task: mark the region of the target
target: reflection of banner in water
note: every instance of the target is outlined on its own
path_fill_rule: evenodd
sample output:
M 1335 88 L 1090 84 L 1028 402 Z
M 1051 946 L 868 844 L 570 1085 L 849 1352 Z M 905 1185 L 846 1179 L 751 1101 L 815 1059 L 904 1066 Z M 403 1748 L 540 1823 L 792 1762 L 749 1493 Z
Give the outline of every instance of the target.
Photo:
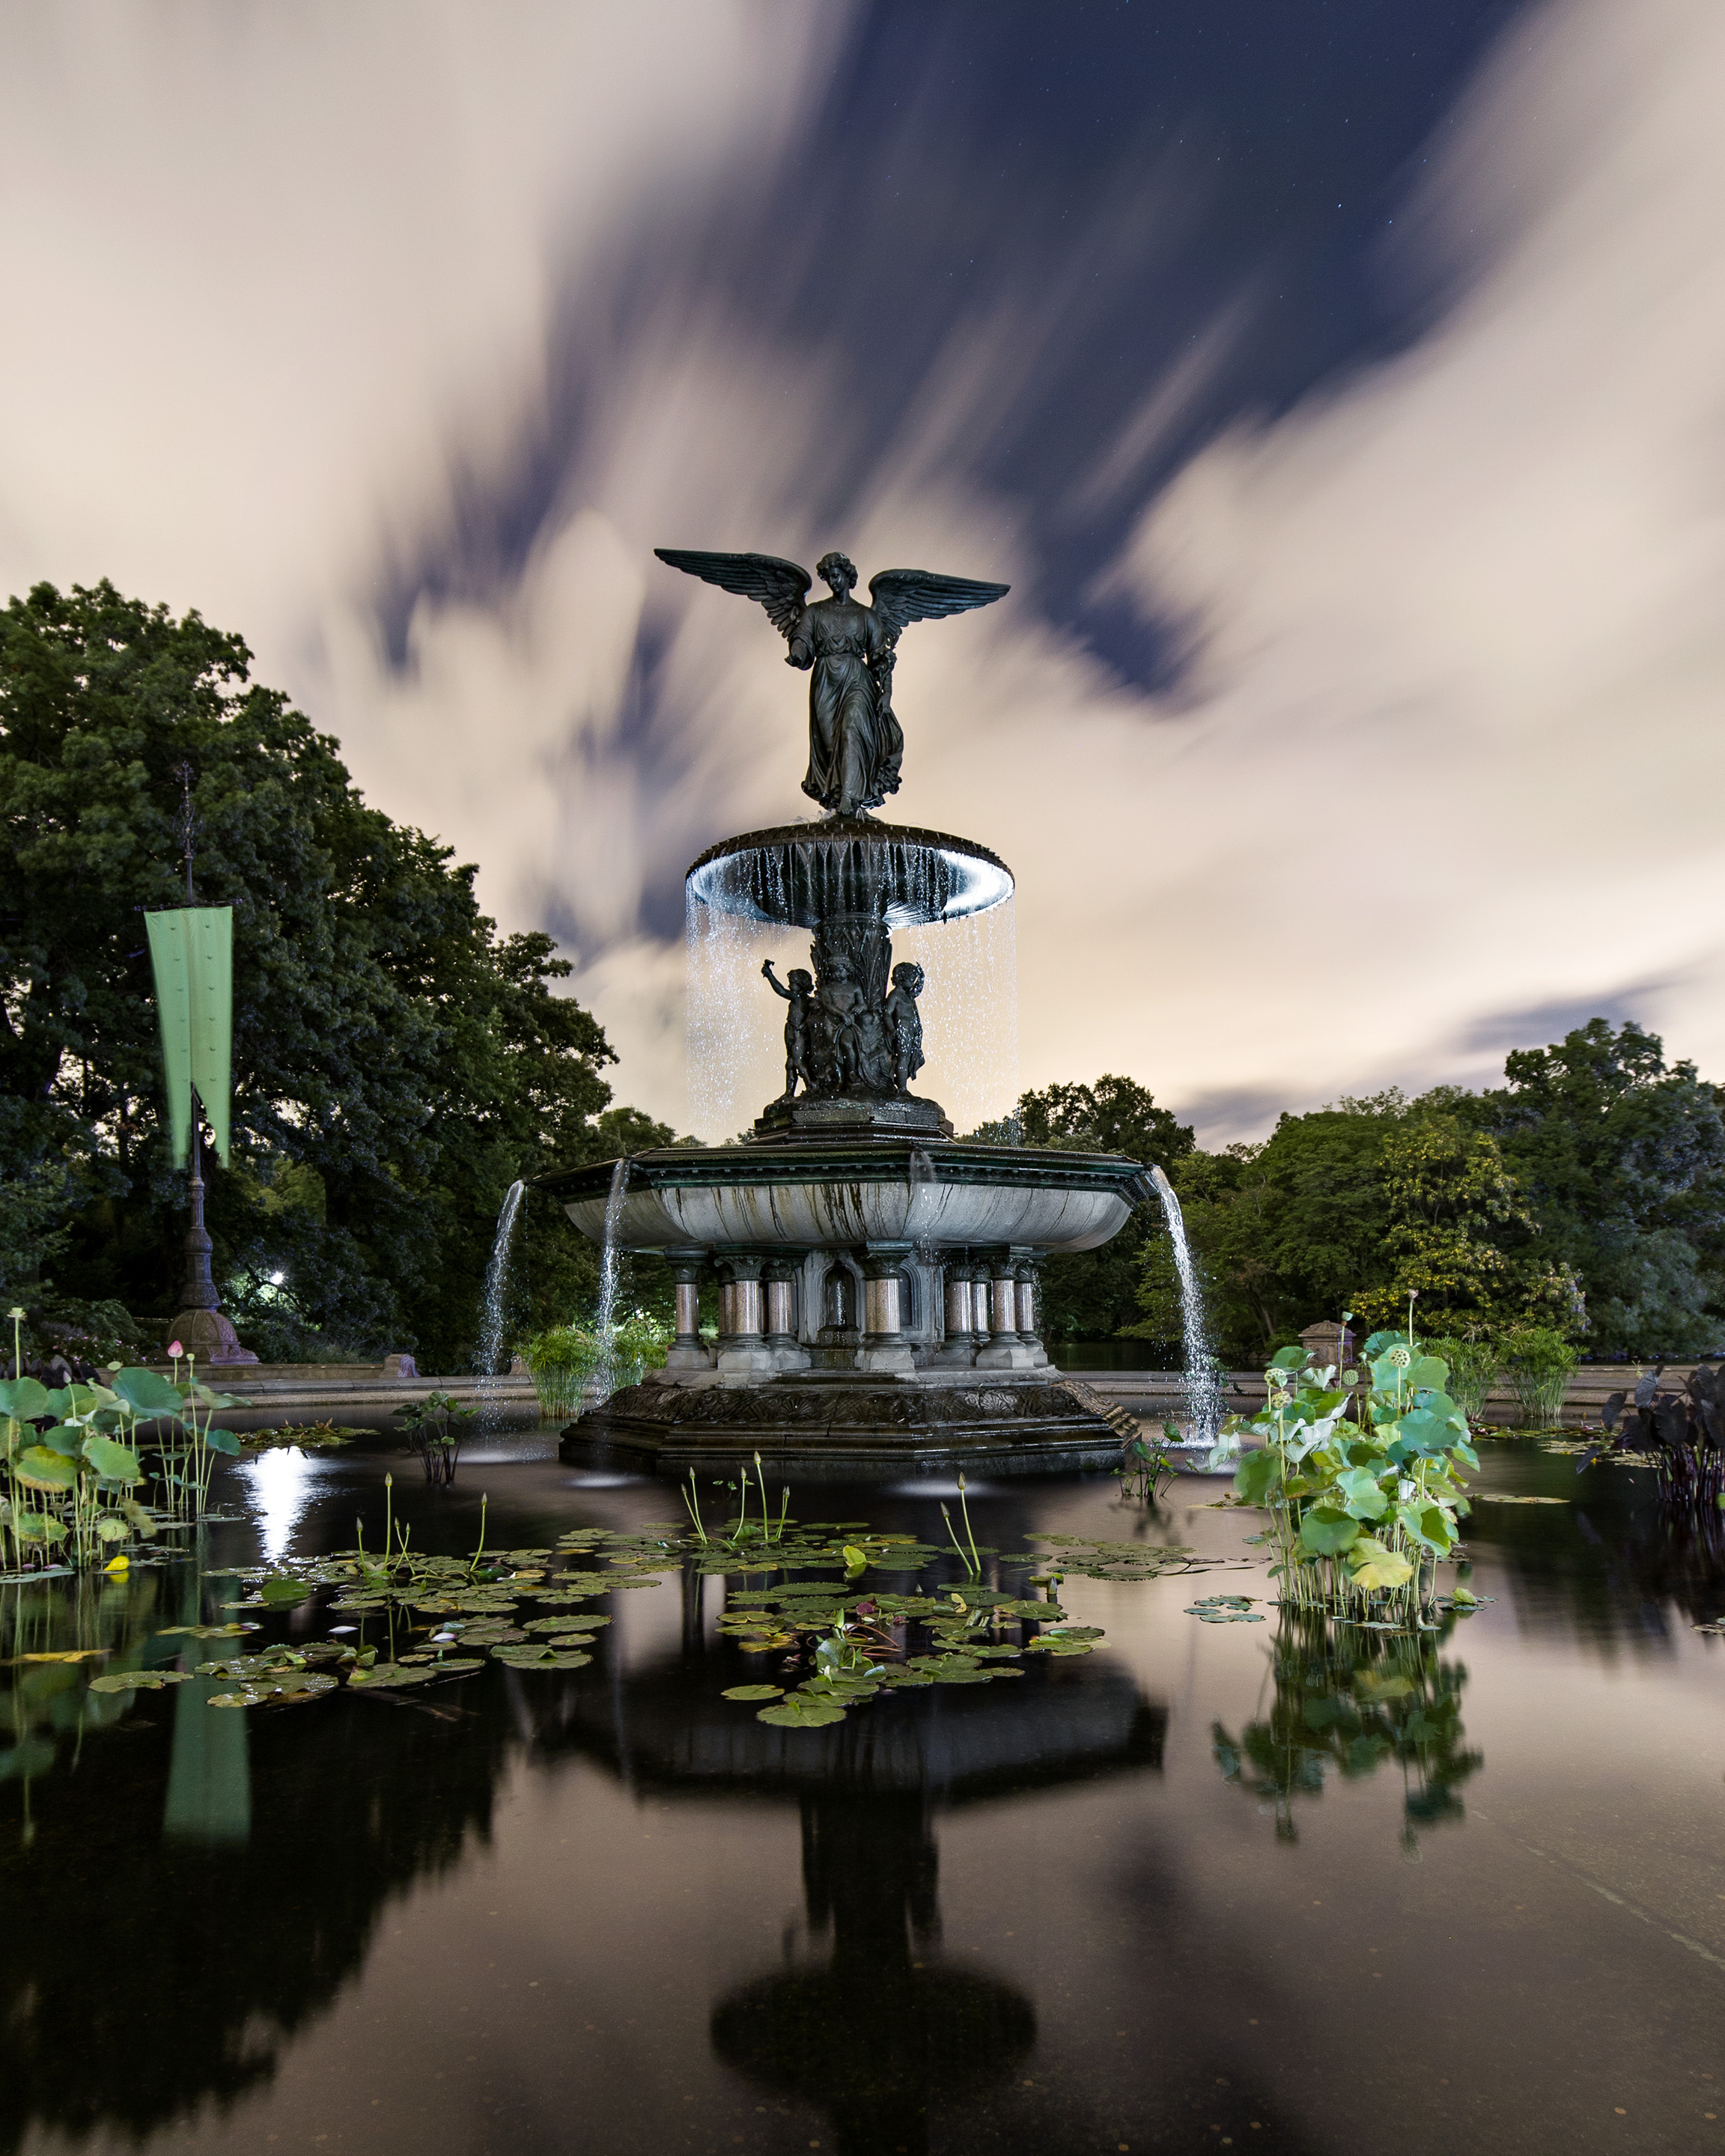
M 1329 1771 L 1354 1780 L 1369 1778 L 1391 1760 L 1402 1767 L 1404 1784 L 1404 1848 L 1417 1851 L 1417 1830 L 1464 1817 L 1458 1787 L 1483 1766 L 1482 1754 L 1465 1751 L 1459 1698 L 1467 1679 L 1465 1667 L 1439 1659 L 1438 1647 L 1455 1627 L 1452 1617 L 1440 1633 L 1382 1633 L 1307 1610 L 1284 1610 L 1274 1646 L 1275 1702 L 1268 1719 L 1247 1724 L 1236 1741 L 1218 1723 L 1213 1727 L 1213 1750 L 1223 1776 L 1274 1807 L 1278 1840 L 1297 1840 L 1294 1799 L 1322 1795 Z

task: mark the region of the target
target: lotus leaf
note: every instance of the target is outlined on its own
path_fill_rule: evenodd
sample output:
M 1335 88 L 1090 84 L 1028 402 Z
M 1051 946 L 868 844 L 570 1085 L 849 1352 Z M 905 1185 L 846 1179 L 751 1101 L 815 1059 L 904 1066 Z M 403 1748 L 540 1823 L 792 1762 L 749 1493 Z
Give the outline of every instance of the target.
M 39 1444 L 19 1451 L 13 1466 L 17 1479 L 28 1488 L 56 1491 L 69 1491 L 79 1479 L 75 1461 L 60 1452 Z M 77 1433 L 81 1445 L 82 1432 Z
M 1318 1506 L 1306 1513 L 1301 1522 L 1300 1540 L 1305 1548 L 1320 1556 L 1337 1556 L 1351 1548 L 1358 1538 L 1361 1532 L 1359 1522 L 1347 1513 L 1327 1506 Z
M 0 1381 L 0 1413 L 22 1422 L 28 1422 L 41 1419 L 50 1412 L 49 1391 L 36 1378 L 19 1377 L 12 1380 Z
M 1395 1589 L 1404 1586 L 1413 1576 L 1414 1568 L 1410 1561 L 1399 1553 L 1385 1552 L 1380 1554 L 1369 1554 L 1363 1562 L 1352 1568 L 1350 1577 L 1354 1587 L 1367 1589 Z

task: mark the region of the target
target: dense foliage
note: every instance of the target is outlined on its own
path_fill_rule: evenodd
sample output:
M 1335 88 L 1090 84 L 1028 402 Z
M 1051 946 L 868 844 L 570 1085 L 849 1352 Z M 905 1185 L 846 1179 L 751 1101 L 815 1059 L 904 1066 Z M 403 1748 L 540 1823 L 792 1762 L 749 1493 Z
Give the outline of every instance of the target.
M 155 1327 L 178 1306 L 185 1182 L 169 1161 L 143 911 L 182 902 L 177 767 L 193 767 L 198 901 L 235 909 L 233 1165 L 213 1173 L 208 1206 L 217 1276 L 243 1335 L 267 1357 L 416 1348 L 425 1367 L 467 1367 L 495 1214 L 512 1178 L 670 1137 L 631 1109 L 607 1110 L 608 1046 L 593 1017 L 552 984 L 571 970 L 543 934 L 501 936 L 475 901 L 473 867 L 452 865 L 449 850 L 364 804 L 326 738 L 272 690 L 249 682 L 249 654 L 240 639 L 123 597 L 107 583 L 64 593 L 44 584 L 0 611 L 0 823 L 7 867 L 0 914 L 0 1286 L 35 1306 L 106 1301 Z M 592 1296 L 594 1257 L 546 1201 L 529 1198 L 519 1230 L 530 1304 L 518 1322 L 565 1317 Z
M 1013 1120 L 975 1133 L 986 1140 L 1066 1150 L 1119 1153 L 1172 1173 L 1174 1163 L 1192 1153 L 1194 1131 L 1154 1102 L 1153 1095 L 1131 1078 L 1105 1075 L 1093 1086 L 1058 1084 L 1021 1096 Z M 1052 1256 L 1045 1265 L 1042 1288 L 1044 1332 L 1052 1340 L 1106 1338 L 1128 1327 L 1138 1314 L 1137 1293 L 1146 1240 L 1161 1235 L 1161 1208 L 1154 1201 L 1137 1209 L 1118 1235 L 1096 1252 Z
M 1725 1094 L 1681 1061 L 1667 1068 L 1660 1040 L 1633 1024 L 1594 1020 L 1553 1047 L 1512 1054 L 1502 1087 L 1475 1095 L 1449 1086 L 1411 1101 L 1395 1091 L 1281 1118 L 1267 1141 L 1206 1152 L 1162 1109 L 1110 1147 L 1163 1165 L 1181 1200 L 1221 1360 L 1235 1368 L 1262 1360 L 1314 1322 L 1348 1310 L 1369 1328 L 1405 1317 L 1409 1291 L 1416 1291 L 1422 1327 L 1455 1341 L 1565 1335 L 1594 1354 L 1690 1354 L 1725 1336 Z M 1122 1334 L 1162 1344 L 1171 1364 L 1179 1361 L 1178 1284 L 1156 1209 L 1148 1208 L 1104 1251 L 1050 1261 L 1047 1312 L 1055 1334 L 1091 1340 Z M 1032 1113 L 1044 1116 L 1039 1142 L 1077 1142 L 1101 1127 L 1065 1106 L 1082 1102 L 1087 1089 L 1055 1086 L 1020 1104 L 1029 1142 Z M 1151 1097 L 1129 1081 L 1104 1081 L 1146 1105 Z

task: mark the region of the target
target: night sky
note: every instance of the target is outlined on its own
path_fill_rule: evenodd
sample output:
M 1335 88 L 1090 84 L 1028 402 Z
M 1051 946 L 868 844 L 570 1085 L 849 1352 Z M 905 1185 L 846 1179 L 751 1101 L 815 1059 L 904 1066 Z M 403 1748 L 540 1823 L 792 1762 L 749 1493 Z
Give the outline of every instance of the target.
M 1261 1134 L 1276 1110 L 1394 1083 L 1489 1082 L 1503 1055 L 1594 1014 L 1634 1014 L 1725 1075 L 1719 838 L 1722 589 L 1725 16 L 1707 5 L 1013 4 L 744 5 L 13 10 L 0 15 L 0 158 L 8 336 L 0 341 L 0 565 L 8 589 L 101 576 L 234 628 L 343 750 L 369 798 L 454 845 L 504 926 L 550 927 L 624 1056 L 619 1091 L 684 1126 L 682 869 L 717 837 L 803 813 L 803 690 L 759 613 L 659 567 L 653 545 L 824 552 L 1010 581 L 1001 607 L 906 634 L 895 698 L 908 742 L 894 817 L 978 838 L 1017 870 L 1021 1082 L 1130 1070 L 1217 1140 Z M 747 1015 L 770 1054 L 778 1019 L 768 997 Z

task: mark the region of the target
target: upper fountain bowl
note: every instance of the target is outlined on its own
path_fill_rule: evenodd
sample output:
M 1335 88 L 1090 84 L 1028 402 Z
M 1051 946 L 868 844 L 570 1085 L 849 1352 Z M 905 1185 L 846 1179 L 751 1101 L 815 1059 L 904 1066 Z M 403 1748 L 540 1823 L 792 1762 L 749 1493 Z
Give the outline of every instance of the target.
M 878 823 L 873 818 L 833 818 L 742 834 L 706 850 L 686 873 L 690 896 L 717 912 L 813 930 L 844 916 L 860 916 L 882 921 L 890 931 L 948 921 L 986 911 L 1011 896 L 1015 883 L 1008 866 L 988 849 L 949 834 Z

